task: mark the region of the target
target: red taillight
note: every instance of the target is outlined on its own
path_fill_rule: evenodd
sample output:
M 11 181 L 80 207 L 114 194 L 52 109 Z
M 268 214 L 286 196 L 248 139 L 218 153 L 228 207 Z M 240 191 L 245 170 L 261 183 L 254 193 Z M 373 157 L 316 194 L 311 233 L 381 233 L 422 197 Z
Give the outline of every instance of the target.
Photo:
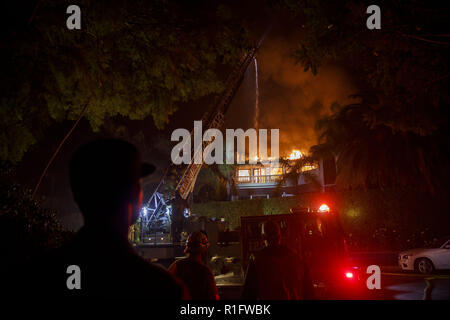
M 345 275 L 346 278 L 349 279 L 353 279 L 354 275 L 352 272 L 346 272 Z

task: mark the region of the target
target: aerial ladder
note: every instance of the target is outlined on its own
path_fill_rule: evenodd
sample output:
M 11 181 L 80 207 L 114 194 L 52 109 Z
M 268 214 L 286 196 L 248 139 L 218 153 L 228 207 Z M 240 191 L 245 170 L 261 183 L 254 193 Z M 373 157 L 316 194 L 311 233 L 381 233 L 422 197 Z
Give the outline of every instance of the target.
M 178 196 L 185 200 L 193 190 L 198 175 L 202 167 L 202 164 L 195 164 L 194 160 L 197 154 L 202 152 L 212 141 L 203 141 L 201 145 L 191 153 L 191 161 L 183 169 L 177 180 L 174 190 L 167 197 L 166 192 L 166 181 L 168 174 L 174 166 L 173 164 L 166 170 L 160 182 L 147 203 L 142 209 L 140 217 L 141 225 L 141 243 L 144 235 L 144 229 L 149 230 L 154 230 L 159 225 L 166 225 L 170 223 L 171 217 L 171 207 L 170 203 L 174 198 Z M 214 102 L 214 107 L 203 115 L 202 120 L 205 130 L 215 128 L 220 130 L 224 123 L 225 115 L 236 93 L 239 88 L 247 68 L 254 58 L 258 47 L 253 47 L 247 53 L 243 55 L 236 67 L 232 71 L 228 77 L 225 84 L 225 89 Z M 191 130 L 191 141 L 194 141 L 193 136 L 195 131 Z

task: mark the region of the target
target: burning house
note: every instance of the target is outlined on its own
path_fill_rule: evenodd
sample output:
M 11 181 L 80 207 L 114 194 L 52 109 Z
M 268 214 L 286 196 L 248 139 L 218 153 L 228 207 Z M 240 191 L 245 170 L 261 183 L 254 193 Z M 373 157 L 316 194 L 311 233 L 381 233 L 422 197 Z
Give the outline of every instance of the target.
M 336 170 L 335 159 L 321 159 L 317 162 L 307 163 L 298 162 L 303 156 L 299 150 L 294 150 L 287 159 L 274 163 L 264 164 L 259 162 L 256 164 L 239 164 L 235 166 L 234 174 L 230 185 L 234 185 L 235 193 L 231 192 L 231 186 L 229 189 L 231 200 L 245 199 L 281 197 L 290 196 L 305 192 L 324 191 L 328 191 L 333 190 L 335 184 Z

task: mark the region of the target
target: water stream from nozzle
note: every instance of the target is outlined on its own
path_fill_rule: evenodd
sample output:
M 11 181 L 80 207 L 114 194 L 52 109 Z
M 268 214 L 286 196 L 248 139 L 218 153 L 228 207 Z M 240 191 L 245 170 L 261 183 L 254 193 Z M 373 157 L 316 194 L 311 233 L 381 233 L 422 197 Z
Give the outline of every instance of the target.
M 258 71 L 258 66 L 256 57 L 254 57 L 255 73 L 255 105 L 254 124 L 254 129 L 257 130 L 258 130 L 259 125 L 258 121 L 259 117 L 259 90 Z

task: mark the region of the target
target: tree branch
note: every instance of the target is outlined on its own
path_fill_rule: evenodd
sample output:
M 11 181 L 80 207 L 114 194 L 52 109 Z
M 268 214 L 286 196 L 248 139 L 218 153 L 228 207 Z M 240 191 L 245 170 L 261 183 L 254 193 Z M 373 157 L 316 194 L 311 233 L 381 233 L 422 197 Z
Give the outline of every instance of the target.
M 32 24 L 31 23 L 34 19 L 40 4 L 40 0 L 37 0 L 32 14 L 28 21 L 28 24 Z
M 410 38 L 417 40 L 426 42 L 435 44 L 446 45 L 450 45 L 450 42 L 444 41 L 439 41 L 423 38 L 419 36 L 408 34 L 400 33 L 402 36 Z
M 65 136 L 61 141 L 57 148 L 48 162 L 41 175 L 33 191 L 32 195 L 32 199 L 34 199 L 41 183 L 49 168 L 59 152 L 65 142 L 72 133 L 77 126 L 78 124 L 85 114 L 89 105 L 90 99 L 86 103 L 81 112 L 78 118 L 71 128 Z

